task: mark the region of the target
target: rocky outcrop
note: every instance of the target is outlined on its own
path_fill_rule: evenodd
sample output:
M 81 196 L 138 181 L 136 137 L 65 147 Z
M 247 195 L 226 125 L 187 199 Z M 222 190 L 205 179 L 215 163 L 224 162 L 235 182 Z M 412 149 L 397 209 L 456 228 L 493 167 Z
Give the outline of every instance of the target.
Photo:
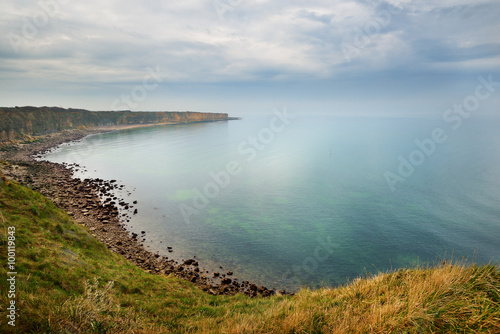
M 88 179 L 82 180 L 72 177 L 74 171 L 84 167 L 74 164 L 58 164 L 45 161 L 36 161 L 35 157 L 62 143 L 81 139 L 91 132 L 98 133 L 98 129 L 93 131 L 76 129 L 71 131 L 64 131 L 46 136 L 43 141 L 35 141 L 31 143 L 19 145 L 13 150 L 0 151 L 0 185 L 10 179 L 41 193 L 70 215 L 74 221 L 85 226 L 89 232 L 112 251 L 122 256 L 139 267 L 153 274 L 175 276 L 191 282 L 209 294 L 222 295 L 233 295 L 239 292 L 252 297 L 261 296 L 270 296 L 277 293 L 288 294 L 283 290 L 277 291 L 245 281 L 238 280 L 231 271 L 224 273 L 210 273 L 194 258 L 184 259 L 180 262 L 166 256 L 175 251 L 168 245 L 160 252 L 153 253 L 143 246 L 149 232 L 143 230 L 136 234 L 124 227 L 137 212 L 138 201 L 133 199 L 133 192 L 127 191 L 125 186 L 118 184 L 118 180 Z
M 55 107 L 17 107 L 13 108 L 0 108 L 0 142 L 13 142 L 17 140 L 29 140 L 30 136 L 34 136 L 71 129 L 85 127 L 93 127 L 117 125 L 179 123 L 184 123 L 229 120 L 228 115 L 223 113 L 179 112 L 143 112 L 121 111 L 91 111 L 80 109 L 67 109 Z

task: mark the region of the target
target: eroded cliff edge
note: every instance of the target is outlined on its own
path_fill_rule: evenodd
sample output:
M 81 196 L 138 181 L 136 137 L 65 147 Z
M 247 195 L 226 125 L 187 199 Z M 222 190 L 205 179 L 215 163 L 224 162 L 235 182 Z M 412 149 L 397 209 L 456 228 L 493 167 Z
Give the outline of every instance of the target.
M 10 108 L 0 107 L 0 142 L 15 142 L 19 140 L 27 140 L 31 136 L 36 136 L 44 134 L 77 128 L 83 128 L 118 125 L 147 124 L 179 124 L 186 123 L 229 120 L 228 114 L 224 113 L 182 112 L 143 112 L 121 111 L 92 111 L 81 109 L 67 109 L 56 107 L 31 107 L 18 107 Z

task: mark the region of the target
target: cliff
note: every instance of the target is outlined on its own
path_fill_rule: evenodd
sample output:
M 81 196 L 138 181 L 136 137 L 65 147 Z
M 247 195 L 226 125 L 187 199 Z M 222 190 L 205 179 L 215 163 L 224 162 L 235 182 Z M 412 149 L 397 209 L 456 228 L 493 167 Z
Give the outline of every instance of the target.
M 133 124 L 143 124 L 184 123 L 229 120 L 228 115 L 223 113 L 179 112 L 142 112 L 120 111 L 91 111 L 80 109 L 67 109 L 55 107 L 26 107 L 4 108 L 0 108 L 0 142 L 13 142 L 17 140 L 26 139 L 26 136 L 34 136 L 69 129 L 81 127 L 94 127 L 114 125 Z

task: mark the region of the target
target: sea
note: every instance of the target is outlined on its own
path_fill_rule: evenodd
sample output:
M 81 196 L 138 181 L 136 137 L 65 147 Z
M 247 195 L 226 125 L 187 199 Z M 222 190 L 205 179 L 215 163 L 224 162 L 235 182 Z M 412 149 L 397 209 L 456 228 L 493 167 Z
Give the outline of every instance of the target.
M 78 178 L 114 179 L 125 186 L 118 195 L 130 202 L 137 201 L 138 212 L 124 225 L 132 232 L 146 231 L 144 245 L 150 250 L 178 261 L 195 257 L 206 271 L 233 272 L 239 281 L 248 281 L 271 288 L 294 291 L 301 287 L 339 286 L 359 277 L 415 266 L 439 265 L 444 261 L 461 261 L 478 264 L 499 263 L 500 256 L 500 118 L 442 119 L 294 114 L 288 111 L 276 110 L 265 114 L 249 116 L 236 120 L 138 128 L 91 135 L 79 141 L 61 145 L 44 156 L 44 160 L 85 166 L 73 175 Z

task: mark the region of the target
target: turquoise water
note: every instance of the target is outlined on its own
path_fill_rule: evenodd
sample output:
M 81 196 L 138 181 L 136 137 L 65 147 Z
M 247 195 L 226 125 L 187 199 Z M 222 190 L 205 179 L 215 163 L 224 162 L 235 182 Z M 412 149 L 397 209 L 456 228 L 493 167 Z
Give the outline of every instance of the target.
M 474 259 L 478 263 L 500 260 L 500 136 L 498 120 L 468 120 L 457 130 L 440 120 L 373 118 L 339 118 L 323 116 L 312 117 L 300 116 L 282 121 L 271 113 L 267 116 L 251 117 L 236 121 L 142 128 L 90 136 L 79 142 L 61 146 L 45 158 L 57 162 L 79 163 L 86 166 L 87 171 L 77 173 L 77 177 L 96 177 L 118 180 L 127 187 L 123 194 L 131 201 L 138 200 L 138 213 L 127 226 L 132 232 L 146 231 L 146 245 L 152 250 L 177 259 L 197 258 L 206 269 L 221 271 L 232 270 L 240 280 L 249 280 L 269 287 L 295 289 L 299 286 L 337 285 L 368 272 L 383 271 L 420 263 L 437 262 L 446 257 Z M 386 171 L 398 176 L 399 156 L 415 162 L 414 170 L 392 189 L 386 178 Z M 419 148 L 414 141 L 429 139 L 436 128 L 441 129 L 441 142 L 424 146 L 430 155 L 413 152 Z M 174 248 L 173 254 L 166 251 L 167 245 Z

